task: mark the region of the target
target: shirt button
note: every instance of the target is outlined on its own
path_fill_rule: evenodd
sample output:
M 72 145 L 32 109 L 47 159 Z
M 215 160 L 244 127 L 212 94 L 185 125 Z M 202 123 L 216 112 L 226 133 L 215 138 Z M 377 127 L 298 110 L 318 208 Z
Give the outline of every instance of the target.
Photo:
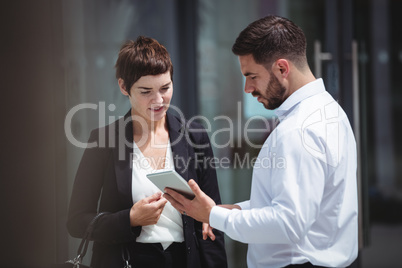
M 192 247 L 188 247 L 188 254 L 190 254 L 191 248 Z

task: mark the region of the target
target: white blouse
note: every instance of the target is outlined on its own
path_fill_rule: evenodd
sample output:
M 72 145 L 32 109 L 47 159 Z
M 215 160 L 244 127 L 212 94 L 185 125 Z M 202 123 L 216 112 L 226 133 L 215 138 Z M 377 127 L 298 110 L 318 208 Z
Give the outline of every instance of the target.
M 172 242 L 183 242 L 184 240 L 183 227 L 181 214 L 168 202 L 165 206 L 158 223 L 154 225 L 142 226 L 142 230 L 140 235 L 136 240 L 137 242 L 146 243 L 161 243 L 165 250 Z M 150 164 L 151 159 L 145 157 L 134 142 L 133 154 L 132 181 L 132 194 L 133 202 L 135 203 L 142 199 L 160 191 L 146 176 L 147 174 L 162 171 L 162 170 L 154 170 Z M 174 170 L 174 164 L 170 141 L 167 145 L 166 155 L 165 158 L 159 159 L 156 161 L 164 161 L 164 170 Z

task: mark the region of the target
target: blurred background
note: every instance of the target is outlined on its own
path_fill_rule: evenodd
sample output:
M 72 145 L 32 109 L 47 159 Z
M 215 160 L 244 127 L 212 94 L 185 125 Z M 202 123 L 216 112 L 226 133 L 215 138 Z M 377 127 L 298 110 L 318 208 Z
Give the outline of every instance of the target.
M 72 145 L 66 136 L 65 123 L 71 126 L 71 138 L 86 143 L 91 129 L 107 124 L 124 115 L 129 108 L 129 102 L 120 93 L 114 73 L 114 66 L 120 46 L 126 40 L 142 35 L 153 37 L 166 46 L 171 55 L 174 66 L 174 95 L 172 103 L 180 108 L 187 118 L 202 114 L 205 123 L 209 124 L 216 157 L 234 160 L 236 156 L 256 156 L 259 150 L 250 144 L 261 145 L 272 130 L 265 127 L 264 122 L 272 120 L 272 114 L 243 93 L 243 80 L 237 59 L 230 50 L 237 34 L 253 21 L 269 14 L 285 16 L 300 26 L 307 35 L 309 64 L 315 75 L 324 79 L 327 89 L 347 112 L 359 145 L 360 253 L 352 267 L 402 267 L 400 252 L 402 245 L 402 145 L 402 129 L 398 119 L 402 114 L 402 46 L 401 23 L 402 0 L 130 0 L 2 0 L 0 12 L 1 54 L 0 85 L 2 89 L 1 124 L 0 210 L 2 214 L 0 222 L 0 267 L 48 267 L 51 263 L 62 262 L 75 255 L 80 240 L 69 237 L 65 226 L 68 203 L 76 170 L 84 149 Z M 252 166 L 239 166 L 231 165 L 217 169 L 223 203 L 239 202 L 249 198 Z M 230 267 L 246 267 L 247 245 L 225 238 Z M 249 128 L 263 130 L 244 136 L 243 129 L 247 123 Z M 216 130 L 229 128 L 235 130 L 231 136 Z M 75 109 L 88 102 L 92 108 Z M 221 116 L 231 117 L 233 124 Z

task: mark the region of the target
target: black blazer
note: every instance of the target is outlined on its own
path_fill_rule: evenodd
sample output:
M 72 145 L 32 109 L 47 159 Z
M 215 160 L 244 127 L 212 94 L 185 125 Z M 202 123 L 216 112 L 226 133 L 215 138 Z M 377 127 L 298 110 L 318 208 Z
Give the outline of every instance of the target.
M 102 267 L 108 268 L 123 267 L 122 252 L 122 247 L 134 250 L 136 237 L 140 235 L 142 227 L 130 227 L 130 210 L 133 205 L 132 196 L 132 173 L 131 156 L 133 148 L 133 131 L 131 115 L 131 110 L 124 117 L 105 127 L 93 130 L 77 172 L 70 203 L 67 226 L 69 233 L 74 237 L 82 237 L 88 224 L 98 212 L 111 212 L 99 219 L 95 226 L 93 234 L 94 245 L 91 266 L 95 268 Z M 218 204 L 221 203 L 217 181 L 216 172 L 209 164 L 213 157 L 213 153 L 208 136 L 200 124 L 193 123 L 189 124 L 167 112 L 167 122 L 174 160 L 175 170 L 186 180 L 193 179 L 199 184 L 200 188 Z M 216 241 L 202 240 L 202 223 L 198 222 L 187 216 L 182 216 L 185 242 L 187 251 L 187 267 L 227 267 L 223 233 L 214 230 Z

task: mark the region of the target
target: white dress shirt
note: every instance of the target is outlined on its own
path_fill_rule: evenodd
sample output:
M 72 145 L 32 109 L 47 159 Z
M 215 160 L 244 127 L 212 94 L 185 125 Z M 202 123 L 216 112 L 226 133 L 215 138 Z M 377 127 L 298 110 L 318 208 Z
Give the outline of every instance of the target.
M 294 92 L 275 112 L 280 122 L 264 143 L 253 169 L 250 200 L 238 204 L 242 209 L 229 210 L 216 206 L 212 210 L 210 216 L 210 226 L 224 232 L 233 239 L 249 244 L 247 259 L 248 267 L 283 267 L 290 264 L 299 264 L 307 262 L 320 266 L 333 267 L 346 267 L 354 261 L 358 252 L 358 216 L 356 171 L 357 167 L 355 139 L 350 124 L 344 111 L 325 89 L 322 79 L 317 79 Z
M 180 213 L 168 201 L 163 210 L 160 218 L 155 225 L 142 226 L 142 231 L 135 241 L 143 243 L 161 243 L 165 250 L 172 242 L 183 242 L 184 240 L 182 217 Z M 136 144 L 134 143 L 133 153 L 132 182 L 132 194 L 133 202 L 135 203 L 142 199 L 160 191 L 146 176 L 148 174 L 163 170 L 154 170 L 150 164 L 148 159 L 144 156 Z M 166 157 L 155 161 L 164 161 L 164 170 L 174 170 L 174 164 L 170 142 L 167 144 Z

